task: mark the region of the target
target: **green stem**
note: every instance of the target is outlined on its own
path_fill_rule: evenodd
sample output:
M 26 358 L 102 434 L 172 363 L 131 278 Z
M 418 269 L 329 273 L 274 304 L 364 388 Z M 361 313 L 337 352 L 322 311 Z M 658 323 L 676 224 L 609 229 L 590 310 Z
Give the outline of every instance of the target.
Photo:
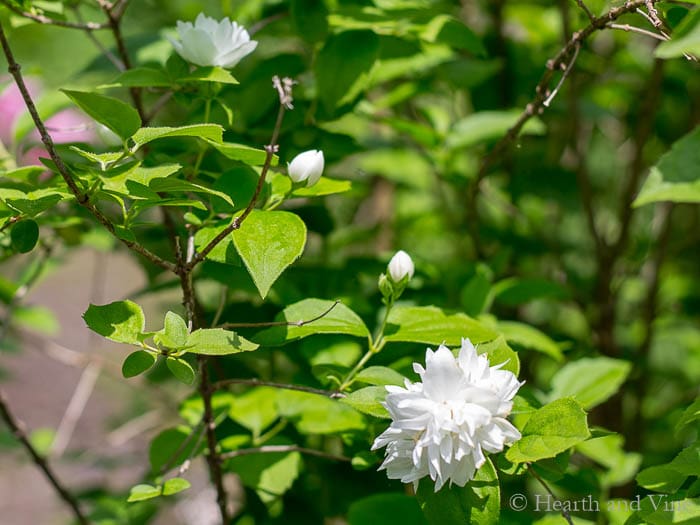
M 384 346 L 385 345 L 384 334 L 389 315 L 394 303 L 392 301 L 387 303 L 384 315 L 375 338 L 369 338 L 369 349 L 357 363 L 339 386 L 338 391 L 341 392 L 351 384 L 355 377 L 374 354 L 379 353 Z
M 199 170 L 205 154 L 209 146 L 205 143 L 200 145 L 200 149 L 194 165 L 192 173 L 190 179 L 193 180 L 198 176 Z M 205 101 L 204 116 L 204 124 L 209 123 L 210 118 L 211 106 L 212 99 L 208 97 Z

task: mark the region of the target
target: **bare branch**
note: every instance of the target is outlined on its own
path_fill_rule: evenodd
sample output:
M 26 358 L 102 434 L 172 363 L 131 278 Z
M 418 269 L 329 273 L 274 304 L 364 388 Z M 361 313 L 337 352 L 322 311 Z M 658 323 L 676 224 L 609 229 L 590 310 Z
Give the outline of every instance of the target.
M 580 8 L 584 11 L 591 22 L 592 22 L 596 19 L 592 13 L 583 0 L 576 0 L 577 3 Z
M 570 72 L 574 65 L 579 53 L 580 47 L 580 43 L 577 43 L 574 49 L 574 53 L 569 63 L 565 68 L 559 82 L 555 88 L 550 94 L 542 103 L 543 106 L 548 107 L 556 96 L 561 87 L 568 76 Z
M 648 1 L 656 2 L 661 0 L 628 0 L 624 5 L 611 9 L 599 17 L 594 17 L 590 24 L 581 30 L 574 33 L 563 48 L 551 59 L 547 63 L 547 68 L 535 88 L 535 96 L 527 105 L 514 124 L 483 158 L 476 176 L 467 189 L 466 202 L 465 208 L 468 215 L 467 222 L 477 252 L 481 252 L 478 230 L 478 212 L 476 208 L 476 202 L 480 189 L 480 184 L 495 161 L 501 157 L 508 148 L 516 139 L 527 122 L 536 115 L 540 114 L 549 95 L 548 88 L 555 71 L 559 70 L 562 64 L 566 63 L 587 38 L 597 31 L 606 29 L 608 25 L 627 13 L 633 12 Z
M 647 9 L 650 19 L 653 24 L 657 29 L 661 29 L 663 27 L 663 23 L 659 17 L 659 14 L 654 5 L 654 0 L 645 0 L 644 3 Z
M 125 70 L 131 69 L 132 65 L 121 30 L 121 18 L 128 3 L 124 2 L 119 14 L 115 8 L 117 4 L 111 4 L 106 2 L 100 1 L 100 5 L 109 21 L 109 26 L 116 42 L 117 50 L 123 64 Z M 142 123 L 146 120 L 146 116 L 141 95 L 141 90 L 138 88 L 130 88 L 129 91 Z
M 8 0 L 0 0 L 0 3 L 16 14 L 20 16 L 41 24 L 58 26 L 61 27 L 81 30 L 89 32 L 96 30 L 108 29 L 111 26 L 107 23 L 100 23 L 90 22 L 78 23 L 53 19 L 42 15 L 24 11 Z
M 275 154 L 278 150 L 277 142 L 286 109 L 293 107 L 292 88 L 294 82 L 288 78 L 280 79 L 276 76 L 272 78 L 273 86 L 278 92 L 280 101 L 280 105 L 270 144 L 265 146 L 266 157 L 254 193 L 245 209 L 238 217 L 234 218 L 230 225 L 223 230 L 213 239 L 198 253 L 194 257 L 187 265 L 186 270 L 190 271 L 198 264 L 205 259 L 208 254 L 224 239 L 234 231 L 240 228 L 243 222 L 252 211 L 256 204 Z
M 216 391 L 237 384 L 251 386 L 264 386 L 288 390 L 304 392 L 319 395 L 333 399 L 337 399 L 345 397 L 345 394 L 337 391 L 331 391 L 313 388 L 300 385 L 286 384 L 255 379 L 235 378 L 237 379 L 229 379 L 218 381 L 212 385 L 212 390 Z
M 45 458 L 41 456 L 31 443 L 23 427 L 22 423 L 17 420 L 11 412 L 4 392 L 0 389 L 0 415 L 16 438 L 25 448 L 38 468 L 43 471 L 45 475 L 60 497 L 71 509 L 77 521 L 82 525 L 89 525 L 89 521 L 83 513 L 77 500 L 64 486 L 59 480 L 56 474 L 50 466 Z
M 622 30 L 628 32 L 635 32 L 658 40 L 663 41 L 669 40 L 669 37 L 662 34 L 656 33 L 634 26 L 627 24 L 620 24 L 610 23 L 607 27 L 614 29 Z
M 57 152 L 52 138 L 39 114 L 31 96 L 28 91 L 21 72 L 21 66 L 17 63 L 7 40 L 4 30 L 0 22 L 0 43 L 8 64 L 8 70 L 12 75 L 26 105 L 37 130 L 45 147 L 57 170 L 80 205 L 84 207 L 116 238 L 127 247 L 143 256 L 156 265 L 164 269 L 175 272 L 175 265 L 163 259 L 136 242 L 120 237 L 117 233 L 115 227 L 109 219 L 90 201 L 89 196 L 80 189 L 64 162 Z
M 313 449 L 291 445 L 268 445 L 254 448 L 241 449 L 225 453 L 221 455 L 221 459 L 224 460 L 247 455 L 265 453 L 280 453 L 297 452 L 337 461 L 350 462 L 351 458 L 344 456 L 336 455 Z
M 308 320 L 290 321 L 267 322 L 251 323 L 224 323 L 219 326 L 222 328 L 230 329 L 237 328 L 273 327 L 278 326 L 293 326 L 300 327 L 314 322 L 321 319 L 329 314 L 341 301 L 336 300 L 327 310 L 313 318 Z

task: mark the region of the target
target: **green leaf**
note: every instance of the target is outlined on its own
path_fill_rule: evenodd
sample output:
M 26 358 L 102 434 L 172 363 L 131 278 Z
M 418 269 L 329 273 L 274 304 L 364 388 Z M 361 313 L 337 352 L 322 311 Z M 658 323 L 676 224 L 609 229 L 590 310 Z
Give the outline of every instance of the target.
M 395 492 L 374 494 L 355 501 L 349 506 L 347 519 L 349 525 L 394 525 L 398 524 L 405 525 L 427 525 L 426 521 L 415 498 L 407 495 Z
M 552 390 L 549 395 L 549 400 L 555 400 L 564 397 L 572 397 L 578 401 L 584 409 L 589 409 L 600 404 L 616 393 L 628 375 L 631 369 L 631 364 L 626 361 L 604 357 L 584 358 L 568 363 L 556 373 L 552 380 Z
M 339 434 L 339 433 L 365 430 L 367 425 L 364 416 L 353 408 L 349 406 L 319 395 L 305 392 L 289 391 L 277 397 L 278 408 L 280 416 L 291 420 L 299 433 L 306 434 Z
M 380 366 L 370 366 L 360 371 L 354 378 L 354 382 L 357 382 L 380 386 L 389 385 L 394 385 L 403 386 L 405 381 L 405 377 L 391 368 Z
M 520 361 L 517 353 L 512 350 L 503 336 L 499 336 L 494 340 L 476 345 L 477 354 L 485 354 L 487 357 L 491 366 L 502 365 L 502 369 L 510 371 L 517 376 L 520 371 Z M 456 349 L 453 353 L 457 353 Z
M 128 378 L 134 377 L 150 369 L 156 363 L 156 356 L 150 352 L 139 350 L 128 355 L 122 366 L 122 373 L 123 377 Z
M 683 413 L 681 417 L 676 424 L 676 428 L 675 429 L 676 433 L 680 432 L 684 427 L 696 421 L 700 421 L 700 397 L 698 397 Z
M 118 87 L 169 87 L 171 83 L 170 79 L 164 71 L 160 69 L 145 67 L 137 67 L 125 71 L 112 81 L 107 84 L 99 86 L 100 89 Z
M 369 331 L 359 316 L 353 311 L 342 303 L 336 304 L 332 301 L 317 299 L 305 299 L 287 307 L 275 317 L 275 321 L 291 323 L 289 326 L 276 326 L 262 331 L 253 336 L 254 340 L 265 346 L 277 346 L 316 334 L 345 334 L 360 337 L 369 337 Z M 299 326 L 298 323 L 311 320 L 316 319 L 312 322 Z
M 190 488 L 191 484 L 185 479 L 176 477 L 167 480 L 163 485 L 162 492 L 162 496 L 168 496 L 176 494 Z
M 506 458 L 513 463 L 533 462 L 541 459 L 554 457 L 560 453 L 587 439 L 590 435 L 587 424 L 586 413 L 578 402 L 571 398 L 564 398 L 552 402 L 539 409 L 530 416 L 521 432 L 523 437 L 506 452 Z
M 266 297 L 271 287 L 285 269 L 300 257 L 303 252 L 306 240 L 306 227 L 303 221 L 293 213 L 281 211 L 262 211 L 254 210 L 245 220 L 239 229 L 233 232 L 234 244 L 254 282 L 262 298 Z
M 205 355 L 226 355 L 248 351 L 252 351 L 257 349 L 258 345 L 240 336 L 234 332 L 219 328 L 213 329 L 198 329 L 189 334 L 187 342 L 187 352 Z
M 428 479 L 421 480 L 416 496 L 420 504 L 422 510 L 430 525 L 459 525 L 463 524 L 482 525 L 495 525 L 499 524 L 500 504 L 500 488 L 496 471 L 490 459 L 487 458 L 483 466 L 476 471 L 474 478 L 463 487 L 454 486 L 450 487 L 445 486 L 438 492 L 434 492 L 434 482 Z
M 172 357 L 167 357 L 166 362 L 167 367 L 176 379 L 188 385 L 192 384 L 195 378 L 195 372 L 189 363 L 183 359 Z
M 131 488 L 129 496 L 126 502 L 137 502 L 155 498 L 161 496 L 161 488 L 152 486 L 147 484 L 140 484 Z
M 123 152 L 109 152 L 97 154 L 97 153 L 86 151 L 76 146 L 71 146 L 68 148 L 77 153 L 84 158 L 100 165 L 100 169 L 104 171 L 108 165 L 118 160 L 123 156 Z
M 204 186 L 184 180 L 171 177 L 169 178 L 153 178 L 149 184 L 149 188 L 157 192 L 180 192 L 185 193 L 189 192 L 196 193 L 201 193 L 220 198 L 230 206 L 230 210 L 234 210 L 234 204 L 230 197 L 224 193 Z
M 71 194 L 57 188 L 41 188 L 27 193 L 11 188 L 0 188 L 0 199 L 4 200 L 7 206 L 23 215 L 30 217 L 34 217 L 49 209 L 54 207 L 60 201 L 71 196 Z
M 206 141 L 228 159 L 240 161 L 250 166 L 262 166 L 265 162 L 267 155 L 266 150 L 257 149 L 246 145 L 216 141 Z M 273 155 L 270 165 L 274 166 L 278 164 L 279 159 L 277 155 Z
M 388 411 L 382 404 L 388 392 L 384 386 L 369 386 L 355 391 L 349 394 L 345 397 L 341 398 L 340 402 L 344 403 L 365 414 L 379 418 L 390 418 Z
M 132 153 L 144 145 L 158 139 L 174 137 L 192 137 L 199 138 L 206 141 L 212 141 L 218 143 L 222 143 L 223 129 L 219 124 L 196 124 L 187 126 L 175 127 L 147 127 L 134 130 L 131 137 L 134 143 L 132 149 Z
M 482 43 L 476 34 L 469 28 L 460 21 L 453 17 L 448 15 L 438 15 L 427 24 L 420 35 L 422 39 L 432 43 L 443 43 L 458 49 L 463 49 L 477 55 L 485 55 L 486 51 Z
M 199 450 L 195 451 L 194 448 L 198 445 L 196 437 L 191 436 L 193 430 L 185 427 L 179 427 L 175 428 L 169 428 L 159 433 L 152 441 L 149 450 L 149 459 L 152 473 L 157 474 L 164 468 L 174 468 L 181 464 L 189 458 L 193 456 L 204 448 L 204 444 L 199 442 Z
M 558 362 L 563 361 L 564 357 L 560 348 L 549 336 L 537 329 L 529 325 L 523 323 L 507 321 L 500 321 L 497 325 L 498 331 L 502 333 L 510 344 L 514 344 L 546 354 Z
M 170 311 L 168 311 L 165 317 L 163 330 L 156 335 L 158 342 L 169 348 L 175 349 L 180 348 L 186 345 L 189 333 L 187 324 L 182 317 Z
M 700 125 L 692 131 L 674 143 L 669 151 L 661 157 L 656 165 L 652 167 L 650 173 L 633 204 L 635 208 L 649 203 L 667 201 L 681 203 L 700 203 L 700 197 L 700 148 Z
M 37 243 L 39 238 L 39 228 L 37 223 L 31 219 L 25 219 L 14 224 L 10 232 L 11 245 L 14 250 L 19 253 L 27 253 L 33 250 Z
M 54 313 L 51 309 L 41 306 L 18 306 L 13 306 L 12 321 L 18 325 L 34 331 L 50 335 L 55 335 L 59 333 L 61 326 Z
M 662 58 L 666 59 L 671 58 L 681 57 L 687 54 L 691 55 L 700 56 L 700 9 L 693 9 L 673 31 L 671 40 L 663 42 L 655 49 L 654 55 L 658 58 Z
M 642 455 L 637 453 L 625 453 L 623 437 L 617 434 L 612 434 L 587 440 L 577 445 L 576 450 L 606 468 L 607 472 L 599 473 L 599 479 L 602 486 L 609 487 L 622 485 L 632 480 L 639 469 L 642 459 Z
M 194 71 L 189 73 L 185 76 L 177 78 L 177 83 L 202 82 L 214 82 L 234 85 L 239 83 L 232 75 L 229 71 L 221 67 L 215 66 L 208 66 L 206 67 L 199 67 Z
M 243 485 L 255 490 L 262 501 L 268 504 L 276 500 L 291 488 L 301 471 L 303 463 L 301 456 L 297 451 L 287 453 L 277 453 L 255 454 L 235 457 L 227 461 L 227 469 L 237 473 Z
M 145 324 L 145 318 L 141 307 L 135 303 L 127 300 L 115 302 L 105 305 L 90 305 L 88 309 L 82 316 L 90 329 L 112 341 L 131 344 L 140 344 L 140 337 L 144 330 Z
M 469 316 L 460 313 L 448 315 L 442 310 L 433 306 L 426 307 L 394 307 L 390 312 L 385 333 L 385 339 L 389 342 L 411 342 L 431 344 L 440 344 L 444 343 L 449 346 L 460 346 L 462 338 L 469 338 L 473 345 L 498 338 L 498 333 L 488 328 Z
M 493 286 L 492 292 L 499 303 L 509 306 L 517 306 L 538 299 L 563 299 L 567 298 L 569 294 L 567 290 L 558 283 L 544 279 L 530 278 L 509 278 L 500 281 Z
M 487 142 L 501 137 L 515 124 L 521 114 L 521 110 L 509 110 L 507 111 L 484 111 L 472 114 L 456 122 L 446 138 L 446 146 L 450 149 L 464 148 L 473 146 L 483 142 Z M 538 117 L 529 120 L 521 130 L 521 134 L 543 135 L 547 129 L 544 124 Z
M 354 100 L 366 87 L 369 81 L 371 71 L 376 61 L 379 49 L 379 38 L 373 31 L 345 31 L 331 36 L 320 51 L 317 57 L 315 71 L 317 83 L 317 92 L 323 106 L 328 113 L 332 113 L 337 108 Z
M 251 389 L 244 393 L 235 397 L 231 405 L 229 413 L 229 417 L 252 432 L 255 437 L 259 437 L 263 430 L 277 420 L 279 416 L 277 408 L 277 402 L 278 392 L 275 388 L 263 387 Z
M 643 470 L 636 477 L 637 483 L 641 486 L 650 490 L 672 494 L 679 490 L 689 476 L 697 476 L 700 471 L 700 441 L 696 441 L 693 444 L 683 450 L 669 463 L 650 467 Z
M 324 0 L 291 0 L 290 5 L 290 10 L 291 18 L 297 34 L 307 41 L 312 43 L 323 41 L 328 33 L 328 12 Z
M 240 257 L 234 246 L 232 233 L 222 240 L 207 254 L 206 259 L 225 264 L 237 266 L 241 265 Z M 217 225 L 209 225 L 198 229 L 195 235 L 195 247 L 200 251 L 214 239 L 225 229 L 229 226 L 229 220 L 224 223 Z
M 135 133 L 141 125 L 141 120 L 138 113 L 134 108 L 118 99 L 94 93 L 65 90 L 61 90 L 86 113 L 95 120 L 109 128 L 121 138 L 125 140 Z

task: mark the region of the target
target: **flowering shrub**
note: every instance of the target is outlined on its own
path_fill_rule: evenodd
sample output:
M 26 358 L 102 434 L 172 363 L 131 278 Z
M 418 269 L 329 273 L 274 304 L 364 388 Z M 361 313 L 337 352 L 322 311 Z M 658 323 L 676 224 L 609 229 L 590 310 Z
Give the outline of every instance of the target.
M 698 88 L 694 67 L 700 9 L 692 2 L 345 2 L 197 2 L 198 13 L 186 2 L 0 0 L 0 42 L 9 73 L 0 93 L 0 343 L 30 369 L 37 393 L 73 381 L 44 366 L 55 358 L 81 372 L 61 421 L 25 426 L 12 373 L 0 376 L 0 416 L 9 432 L 0 442 L 18 445 L 47 479 L 66 515 L 33 517 L 34 507 L 0 516 L 1 523 L 327 524 L 688 523 L 699 521 L 698 390 L 700 368 L 697 282 Z M 89 401 L 102 397 L 117 405 L 119 428 L 106 430 L 81 455 L 77 444 Z M 42 285 L 58 281 L 61 309 L 52 311 L 38 304 Z M 91 337 L 80 352 L 76 344 L 83 327 Z M 24 359 L 34 345 L 47 350 L 37 359 Z M 72 267 L 75 280 L 51 272 Z M 24 397 L 21 407 L 40 405 L 39 399 Z M 113 377 L 102 393 L 99 376 Z

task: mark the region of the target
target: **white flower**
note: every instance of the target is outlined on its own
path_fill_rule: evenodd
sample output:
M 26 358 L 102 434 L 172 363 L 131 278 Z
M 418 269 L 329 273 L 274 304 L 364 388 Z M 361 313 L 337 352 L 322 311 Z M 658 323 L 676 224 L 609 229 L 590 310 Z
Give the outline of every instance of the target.
M 390 427 L 375 440 L 372 450 L 386 446 L 386 457 L 380 468 L 386 470 L 389 479 L 399 479 L 405 483 L 412 482 L 416 488 L 420 479 L 428 475 L 434 482 L 436 492 L 448 481 L 462 487 L 474 477 L 475 473 L 486 461 L 485 453 L 501 452 L 505 445 L 517 441 L 521 436 L 517 429 L 506 419 L 512 408 L 512 399 L 522 384 L 512 372 L 500 369 L 502 365 L 491 367 L 486 357 L 478 354 L 469 339 L 463 339 L 458 358 L 443 344 L 434 352 L 429 348 L 426 353 L 426 367 L 414 363 L 414 371 L 421 376 L 422 382 L 412 383 L 406 379 L 405 387 L 387 386 L 388 394 L 384 403 L 392 418 Z
M 225 68 L 232 68 L 243 58 L 254 50 L 257 45 L 257 41 L 251 41 L 248 33 L 245 28 L 225 18 L 219 22 L 212 18 L 200 13 L 193 24 L 189 22 L 178 21 L 176 26 L 181 41 L 171 40 L 172 44 L 179 55 L 187 61 L 200 66 L 219 66 Z
M 307 181 L 307 187 L 313 186 L 320 180 L 324 167 L 324 156 L 322 150 L 310 150 L 298 154 L 288 165 L 288 173 L 293 182 L 300 182 Z
M 410 256 L 405 251 L 400 250 L 391 259 L 388 266 L 388 271 L 393 281 L 396 283 L 400 282 L 406 275 L 410 281 L 414 273 L 414 264 Z

